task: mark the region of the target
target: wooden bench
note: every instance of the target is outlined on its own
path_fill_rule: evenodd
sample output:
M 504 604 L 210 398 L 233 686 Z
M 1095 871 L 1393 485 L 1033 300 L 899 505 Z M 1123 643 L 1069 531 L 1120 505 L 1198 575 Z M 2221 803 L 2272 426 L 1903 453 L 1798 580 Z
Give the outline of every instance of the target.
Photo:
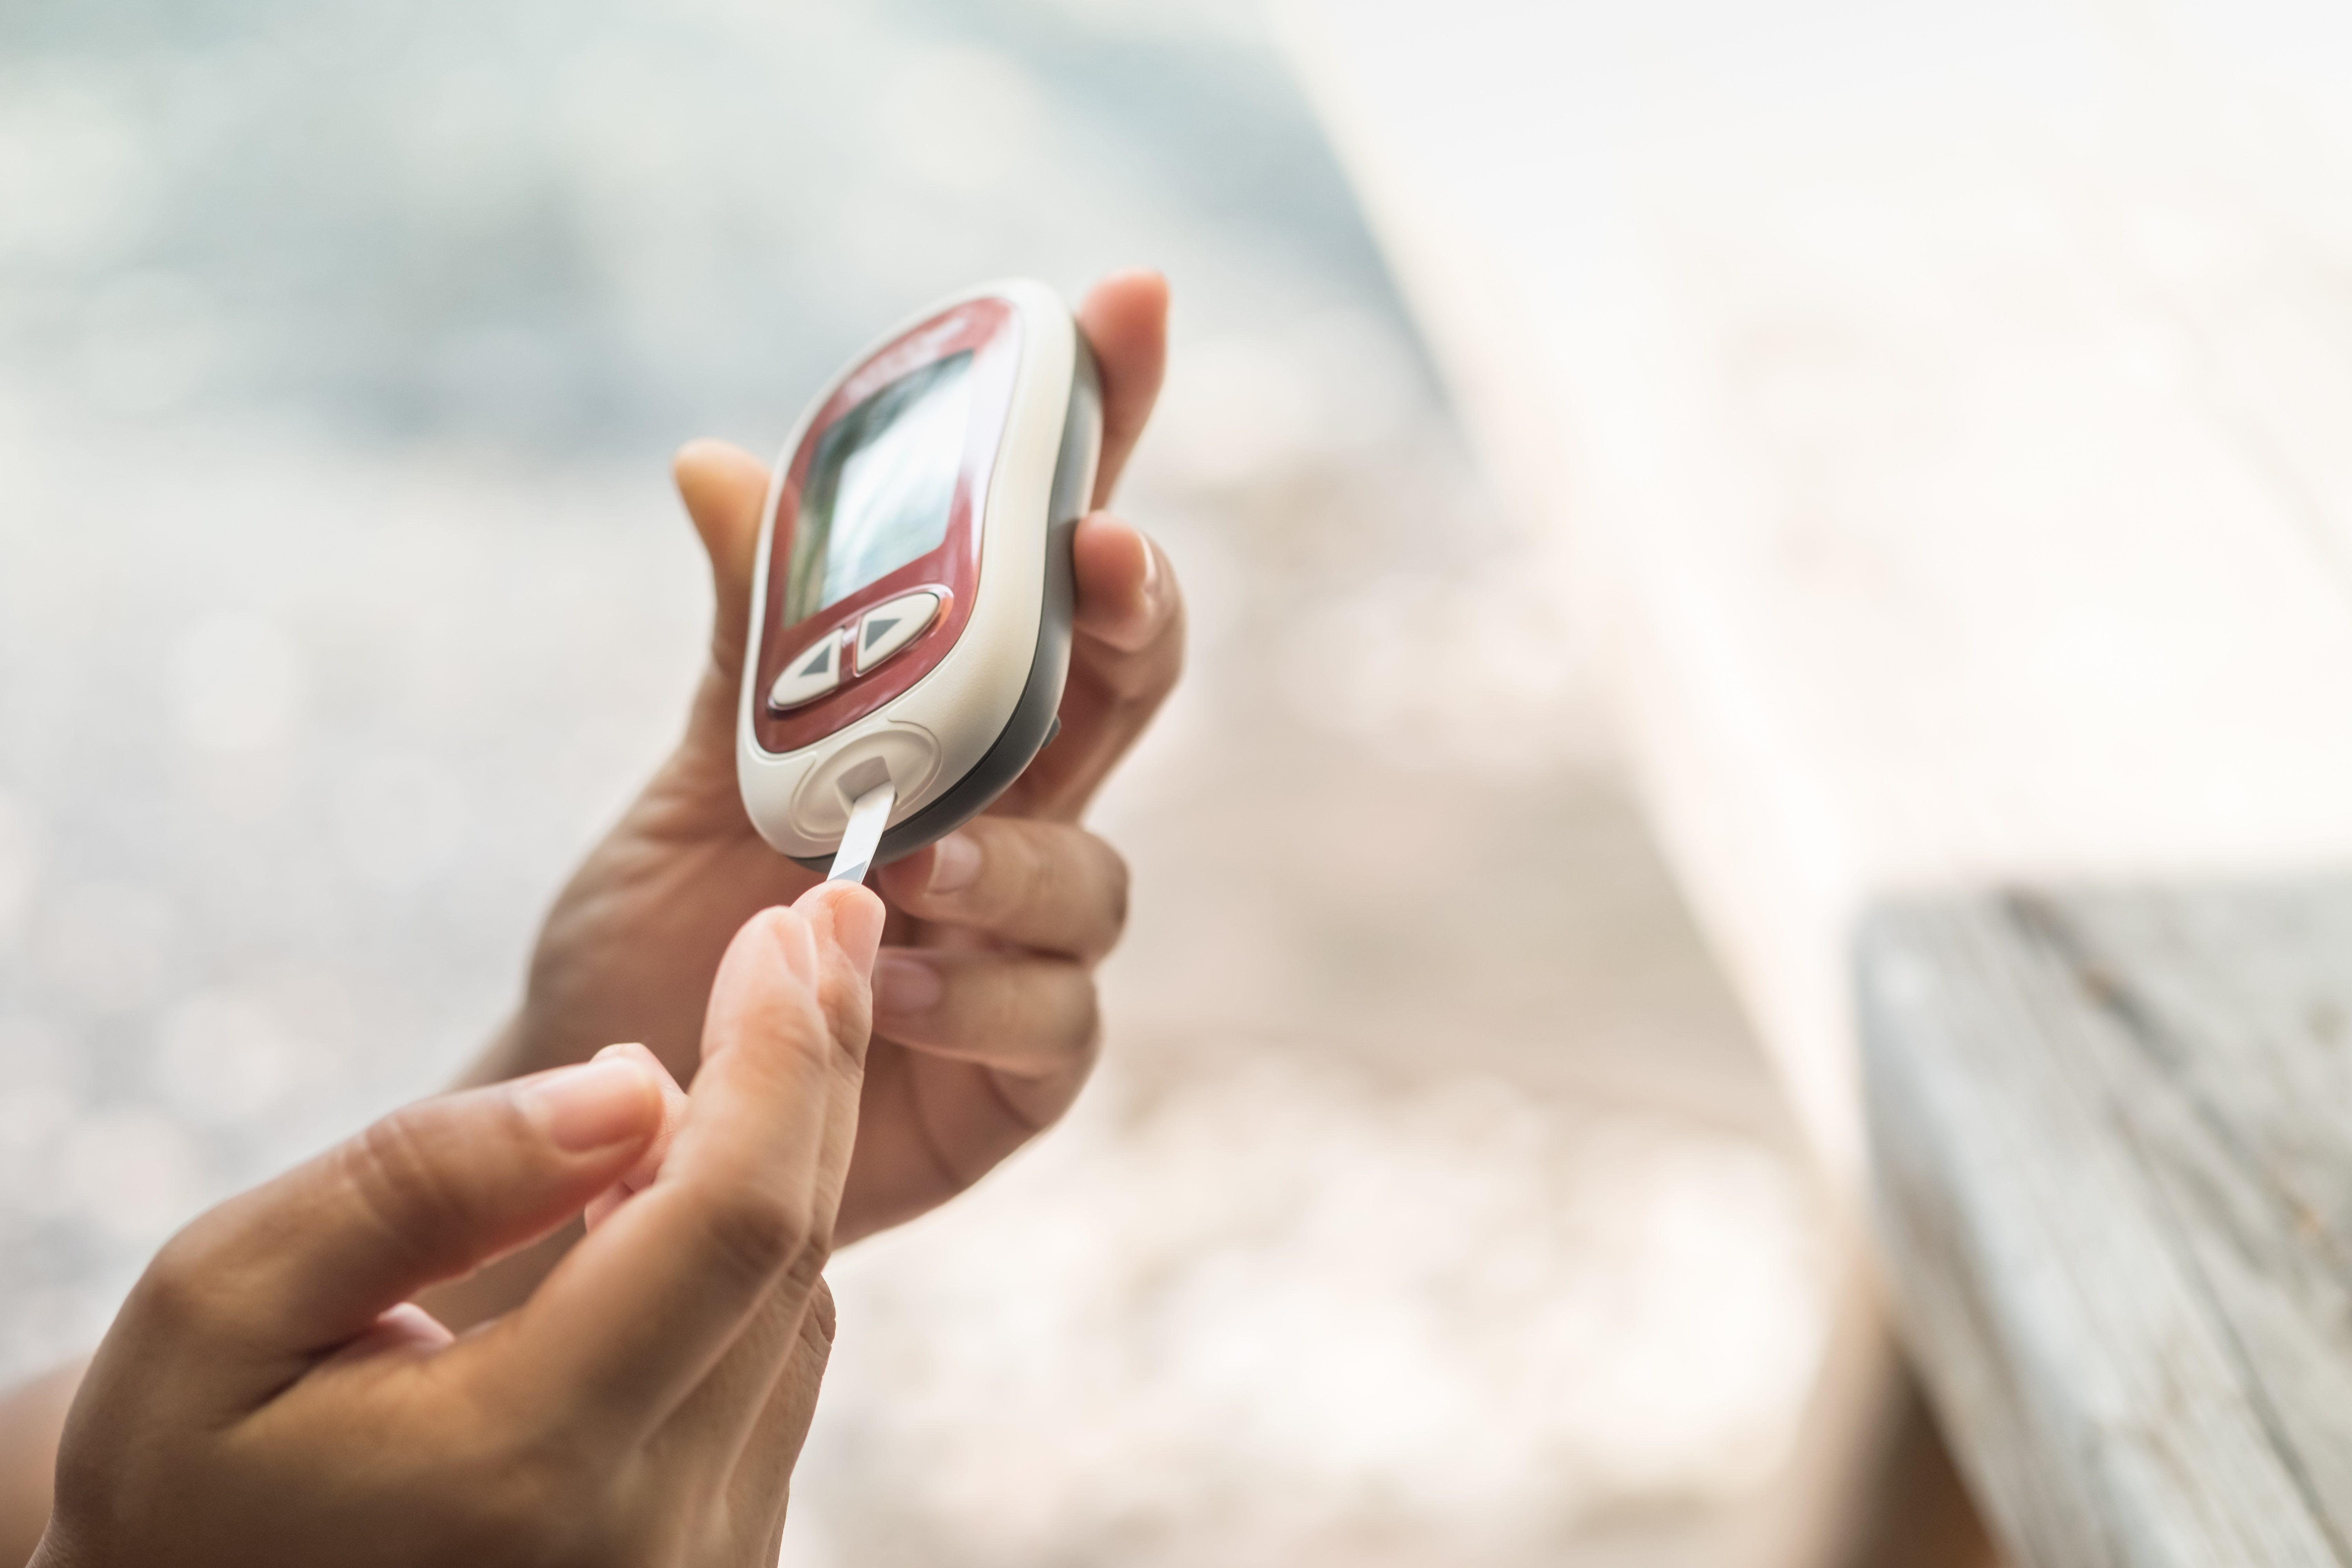
M 2352 1552 L 2352 878 L 2327 881 L 2004 893 L 1882 910 L 1862 941 L 1863 1037 L 1883 1241 L 1911 1343 L 1928 1363 L 1946 1417 L 1969 1437 L 1974 1478 L 2028 1563 L 2337 1564 Z
M 1287 42 L 1477 443 L 1520 513 L 1545 530 L 1654 821 L 1832 1179 L 1870 1222 L 1907 1344 L 2011 1555 L 2027 1564 L 2352 1563 L 2352 881 L 2329 879 L 2352 862 L 2352 34 L 2260 1 L 2174 11 L 1986 4 L 1713 5 L 1297 0 L 1284 12 Z

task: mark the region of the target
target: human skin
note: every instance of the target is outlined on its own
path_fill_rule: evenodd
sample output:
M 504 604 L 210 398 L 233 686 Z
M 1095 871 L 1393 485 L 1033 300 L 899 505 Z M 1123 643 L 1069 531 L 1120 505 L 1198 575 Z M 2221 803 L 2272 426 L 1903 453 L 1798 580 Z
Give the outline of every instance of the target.
M 1091 1070 L 1099 1037 L 1092 971 L 1122 930 L 1128 883 L 1123 860 L 1076 820 L 1179 679 L 1183 651 L 1182 602 L 1166 557 L 1138 531 L 1101 510 L 1149 417 L 1164 371 L 1167 288 L 1156 273 L 1113 273 L 1090 289 L 1077 314 L 1102 372 L 1105 432 L 1095 506 L 1075 532 L 1074 643 L 1058 735 L 990 811 L 942 842 L 876 874 L 888 913 L 874 982 L 875 1034 L 866 1059 L 856 1142 L 833 1240 L 841 1245 L 924 1212 L 962 1190 L 1067 1110 Z M 541 931 L 521 1006 L 459 1082 L 477 1087 L 581 1060 L 613 1041 L 643 1041 L 680 1082 L 692 1082 L 711 981 L 731 937 L 758 910 L 795 899 L 816 879 L 760 840 L 742 807 L 735 779 L 734 719 L 767 469 L 758 458 L 719 442 L 696 441 L 674 463 L 678 489 L 711 563 L 716 608 L 708 659 L 678 746 L 560 895 Z M 28 1552 L 46 1511 L 50 1453 L 79 1370 L 67 1367 L 0 1401 L 0 1564 Z M 419 1303 L 459 1331 L 520 1303 L 582 1234 L 575 1224 L 472 1275 L 425 1289 Z
M 969 1185 L 1067 1110 L 1091 1071 L 1099 1036 L 1092 971 L 1120 936 L 1128 898 L 1125 863 L 1107 843 L 1076 825 L 1081 812 L 1173 688 L 1182 665 L 1183 614 L 1173 574 L 1160 550 L 1131 526 L 1097 509 L 1076 529 L 1073 646 L 1058 735 L 990 811 L 942 842 L 880 870 L 877 882 L 892 912 L 875 983 L 877 1029 L 839 1233 L 844 1244 L 924 1213 Z M 741 450 L 705 440 L 686 447 L 675 463 L 678 489 L 712 564 L 716 610 L 709 659 L 679 745 L 561 894 L 541 933 L 522 1007 L 462 1081 L 480 1084 L 576 1059 L 614 1040 L 643 1041 L 687 1082 L 710 975 L 731 933 L 756 910 L 795 897 L 817 877 L 774 853 L 751 827 L 736 783 L 735 721 L 767 467 Z M 1165 363 L 1166 284 L 1155 272 L 1129 270 L 1097 282 L 1077 311 L 1102 373 L 1105 430 L 1095 503 L 1109 498 L 1156 400 Z M 430 1301 L 454 1322 L 500 1311 L 562 1253 L 568 1233 Z
M 832 883 L 748 921 L 718 967 L 692 1093 L 679 1097 L 650 1052 L 617 1047 L 590 1063 L 412 1104 L 331 1152 L 201 1216 L 167 1244 L 132 1290 L 82 1380 L 58 1455 L 56 1502 L 33 1568 L 414 1566 L 747 1568 L 776 1561 L 793 1467 L 806 1435 L 833 1331 L 823 1272 L 852 1154 L 868 1027 L 867 982 L 885 913 L 866 889 Z M 600 1221 L 523 1302 L 461 1338 L 411 1300 L 416 1291 L 537 1237 L 593 1203 Z

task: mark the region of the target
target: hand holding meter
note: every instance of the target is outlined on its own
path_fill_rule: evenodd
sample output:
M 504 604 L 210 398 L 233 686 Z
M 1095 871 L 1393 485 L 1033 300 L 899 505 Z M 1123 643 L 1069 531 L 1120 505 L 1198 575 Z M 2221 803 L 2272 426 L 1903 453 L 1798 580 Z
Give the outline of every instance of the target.
M 1051 738 L 1067 670 L 1072 603 L 1071 535 L 1092 494 L 1101 440 L 1100 395 L 1092 356 L 1067 308 L 1042 283 L 1013 281 L 986 286 L 934 306 L 857 358 L 822 391 L 786 446 L 769 487 L 753 588 L 738 732 L 738 778 L 749 816 L 768 844 L 802 863 L 862 878 L 867 862 L 896 859 L 941 837 L 992 803 Z

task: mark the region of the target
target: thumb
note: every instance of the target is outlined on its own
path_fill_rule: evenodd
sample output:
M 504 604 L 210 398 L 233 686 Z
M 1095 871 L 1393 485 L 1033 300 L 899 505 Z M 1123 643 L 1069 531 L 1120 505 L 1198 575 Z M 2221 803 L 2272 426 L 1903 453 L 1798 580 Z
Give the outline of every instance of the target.
M 661 1128 L 663 1094 L 655 1074 L 633 1058 L 609 1057 L 504 1084 L 421 1101 L 398 1110 L 325 1154 L 203 1215 L 164 1247 L 125 1306 L 127 1315 L 161 1306 L 177 1326 L 207 1329 L 266 1362 L 306 1357 L 367 1331 L 381 1314 L 427 1285 L 457 1277 L 557 1227 L 629 1168 Z
M 710 560 L 716 601 L 712 654 L 721 674 L 730 679 L 740 675 L 748 629 L 749 602 L 769 477 L 768 468 L 749 453 L 725 442 L 705 438 L 688 443 L 673 458 L 673 476 L 683 501 Z

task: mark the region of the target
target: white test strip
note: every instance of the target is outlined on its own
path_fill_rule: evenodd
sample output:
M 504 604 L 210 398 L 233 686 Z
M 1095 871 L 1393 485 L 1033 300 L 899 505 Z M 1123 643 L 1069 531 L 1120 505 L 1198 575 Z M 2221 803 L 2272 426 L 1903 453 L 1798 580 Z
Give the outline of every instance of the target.
M 852 808 L 846 826 L 826 879 L 863 883 L 895 803 L 895 786 L 887 781 L 858 797 Z

